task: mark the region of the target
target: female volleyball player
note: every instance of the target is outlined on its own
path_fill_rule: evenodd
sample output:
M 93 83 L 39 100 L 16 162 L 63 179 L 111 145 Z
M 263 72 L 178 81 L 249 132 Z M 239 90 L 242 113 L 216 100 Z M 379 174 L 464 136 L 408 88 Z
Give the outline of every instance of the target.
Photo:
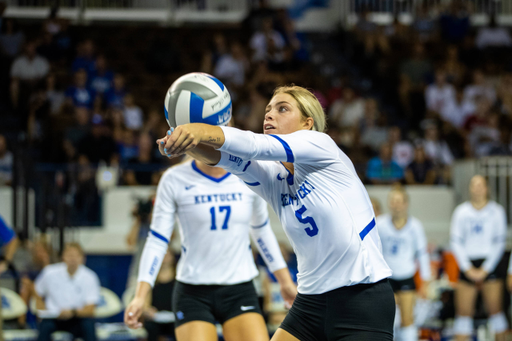
M 275 341 L 343 340 L 348 341 L 392 340 L 395 304 L 392 290 L 386 278 L 392 274 L 381 253 L 381 242 L 375 227 L 374 215 L 369 197 L 350 160 L 323 131 L 326 125 L 323 109 L 315 96 L 304 88 L 293 86 L 277 88 L 267 107 L 263 126 L 265 134 L 258 134 L 233 128 L 196 124 L 179 125 L 170 136 L 157 141 L 161 152 L 172 156 L 187 152 L 209 164 L 224 168 L 239 177 L 254 191 L 266 200 L 278 215 L 297 255 L 299 271 L 298 278 L 298 294 L 289 313 L 273 337 Z
M 420 274 L 423 281 L 429 281 L 431 274 L 429 257 L 427 251 L 427 242 L 421 222 L 408 214 L 409 197 L 403 188 L 397 187 L 391 190 L 388 200 L 389 209 L 391 214 L 382 215 L 376 219 L 379 234 L 382 241 L 383 256 L 393 272 L 390 282 L 394 292 L 397 303 L 400 309 L 401 325 L 399 332 L 395 336 L 398 341 L 413 341 L 418 340 L 418 331 L 414 324 L 414 310 L 416 291 L 416 286 L 413 278 L 417 270 L 417 263 L 419 264 Z M 427 282 L 421 286 L 423 297 L 427 287 Z
M 179 221 L 182 253 L 177 268 L 177 281 L 174 287 L 173 308 L 175 315 L 175 333 L 178 341 L 217 340 L 216 322 L 222 323 L 224 339 L 228 341 L 248 340 L 253 341 L 268 340 L 268 333 L 258 303 L 258 299 L 252 280 L 258 273 L 254 262 L 249 239 L 250 234 L 266 263 L 281 284 L 281 292 L 291 305 L 297 291 L 282 256 L 276 239 L 270 226 L 266 202 L 247 188 L 241 180 L 220 168 L 210 167 L 199 161 L 192 160 L 168 169 L 159 181 L 149 234 L 141 258 L 136 296 L 125 312 L 125 321 L 129 327 L 139 327 L 137 320 L 143 310 L 144 302 L 154 283 L 166 252 L 176 216 Z
M 496 267 L 503 255 L 505 246 L 506 234 L 506 215 L 502 206 L 495 202 L 488 199 L 488 187 L 484 177 L 477 175 L 471 179 L 469 187 L 470 201 L 460 204 L 453 213 L 451 225 L 451 246 L 461 271 L 457 285 L 455 295 L 456 317 L 454 327 L 457 341 L 465 341 L 469 339 L 473 331 L 473 319 L 477 290 L 481 290 L 489 319 L 490 325 L 496 336 L 496 341 L 503 341 L 506 337 L 505 333 L 508 328 L 508 324 L 502 309 L 503 280 L 497 276 Z

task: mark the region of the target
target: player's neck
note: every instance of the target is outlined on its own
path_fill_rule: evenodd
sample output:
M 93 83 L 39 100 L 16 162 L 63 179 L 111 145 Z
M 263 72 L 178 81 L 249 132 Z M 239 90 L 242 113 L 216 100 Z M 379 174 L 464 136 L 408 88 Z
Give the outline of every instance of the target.
M 218 167 L 213 167 L 209 166 L 202 162 L 197 160 L 195 160 L 196 167 L 204 173 L 210 176 L 217 178 L 219 178 L 223 176 L 228 173 L 227 171 L 222 168 Z
M 400 230 L 401 229 L 406 225 L 407 221 L 407 216 L 395 216 L 397 217 L 392 217 L 392 221 L 395 228 Z
M 484 199 L 475 200 L 471 200 L 471 203 L 474 208 L 478 210 L 479 210 L 486 206 L 488 202 L 488 199 L 486 198 L 482 198 Z
M 293 175 L 294 173 L 294 167 L 293 163 L 286 162 L 282 162 L 282 163 L 289 172 Z

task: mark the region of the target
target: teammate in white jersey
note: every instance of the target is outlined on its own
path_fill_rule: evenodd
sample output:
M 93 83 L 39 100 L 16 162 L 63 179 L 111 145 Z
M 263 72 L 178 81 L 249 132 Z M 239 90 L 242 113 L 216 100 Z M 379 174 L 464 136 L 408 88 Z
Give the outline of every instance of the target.
M 136 296 L 126 311 L 125 320 L 130 327 L 140 327 L 138 320 L 146 297 L 153 286 L 172 234 L 175 217 L 179 222 L 182 252 L 177 268 L 177 281 L 174 287 L 173 300 L 173 310 L 175 314 L 175 333 L 178 341 L 217 340 L 215 322 L 222 323 L 225 341 L 246 340 L 257 341 L 270 339 L 260 309 L 256 292 L 252 280 L 258 273 L 254 262 L 249 238 L 250 234 L 267 265 L 279 281 L 282 294 L 291 304 L 297 292 L 280 251 L 276 238 L 270 226 L 266 202 L 247 188 L 241 180 L 220 168 L 210 167 L 199 161 L 188 161 L 167 170 L 160 180 L 152 216 L 151 229 L 141 257 Z
M 459 281 L 457 285 L 455 296 L 456 317 L 454 327 L 457 341 L 468 341 L 473 329 L 473 319 L 475 302 L 477 295 L 477 290 L 482 290 L 482 294 L 492 330 L 496 333 L 496 341 L 505 341 L 508 324 L 502 309 L 503 280 L 496 272 L 496 268 L 504 253 L 506 237 L 506 215 L 502 206 L 495 202 L 488 199 L 488 187 L 484 177 L 477 175 L 471 179 L 469 189 L 471 201 L 460 204 L 453 213 L 451 225 L 451 246 L 460 269 Z
M 393 272 L 390 282 L 394 290 L 397 303 L 400 309 L 401 327 L 395 338 L 401 341 L 413 341 L 418 340 L 418 331 L 414 323 L 414 310 L 416 294 L 414 276 L 419 265 L 420 275 L 424 282 L 421 287 L 420 296 L 425 297 L 426 289 L 431 276 L 430 262 L 427 250 L 427 242 L 421 222 L 408 214 L 409 197 L 403 188 L 398 187 L 391 190 L 388 201 L 389 209 L 391 214 L 384 214 L 377 218 L 377 225 L 379 234 L 382 241 L 383 256 Z
M 185 152 L 208 163 L 225 169 L 243 179 L 250 188 L 265 199 L 277 214 L 298 258 L 298 294 L 287 316 L 272 339 L 277 341 L 308 340 L 381 341 L 392 340 L 395 305 L 393 293 L 387 278 L 392 274 L 382 255 L 380 238 L 376 229 L 374 215 L 369 197 L 350 160 L 324 131 L 325 117 L 322 107 L 314 95 L 303 87 L 278 87 L 266 109 L 263 135 L 233 128 L 194 124 L 178 126 L 171 135 L 157 141 L 162 154 L 174 156 Z

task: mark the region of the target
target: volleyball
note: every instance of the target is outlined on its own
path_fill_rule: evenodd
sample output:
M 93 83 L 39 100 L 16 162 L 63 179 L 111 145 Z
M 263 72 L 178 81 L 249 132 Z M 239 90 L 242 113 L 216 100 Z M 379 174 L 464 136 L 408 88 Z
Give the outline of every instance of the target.
M 224 84 L 216 78 L 206 73 L 193 72 L 180 77 L 171 85 L 167 92 L 164 103 L 165 115 L 167 121 L 170 127 L 175 127 L 183 124 L 194 123 L 203 123 L 213 125 L 227 125 L 231 118 L 232 112 L 232 107 L 230 94 Z

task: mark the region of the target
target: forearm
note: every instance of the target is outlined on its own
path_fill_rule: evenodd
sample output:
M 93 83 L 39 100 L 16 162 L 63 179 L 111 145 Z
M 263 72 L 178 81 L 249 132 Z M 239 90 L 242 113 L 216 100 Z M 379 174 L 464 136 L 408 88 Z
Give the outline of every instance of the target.
M 455 257 L 457 261 L 457 263 L 460 269 L 464 272 L 468 270 L 472 267 L 472 265 L 469 259 L 469 258 L 465 252 L 463 246 L 461 245 L 457 242 L 452 242 L 451 245 L 452 250 Z
M 135 295 L 135 298 L 139 298 L 144 300 L 144 302 L 151 292 L 152 288 L 150 284 L 146 282 L 138 282 Z
M 92 317 L 94 316 L 95 306 L 96 305 L 90 304 L 92 305 L 87 305 L 84 307 L 75 311 L 75 316 L 79 318 L 87 318 Z
M 196 148 L 191 150 L 186 153 L 195 159 L 203 162 L 209 165 L 214 166 L 220 161 L 221 157 L 221 153 L 213 148 L 214 147 L 204 144 L 199 144 Z
M 273 272 L 274 277 L 276 278 L 280 285 L 288 284 L 293 282 L 289 271 L 288 268 L 283 268 Z
M 19 243 L 19 241 L 17 237 L 14 237 L 6 246 L 5 255 L 5 259 L 10 262 L 11 262 L 13 258 Z

